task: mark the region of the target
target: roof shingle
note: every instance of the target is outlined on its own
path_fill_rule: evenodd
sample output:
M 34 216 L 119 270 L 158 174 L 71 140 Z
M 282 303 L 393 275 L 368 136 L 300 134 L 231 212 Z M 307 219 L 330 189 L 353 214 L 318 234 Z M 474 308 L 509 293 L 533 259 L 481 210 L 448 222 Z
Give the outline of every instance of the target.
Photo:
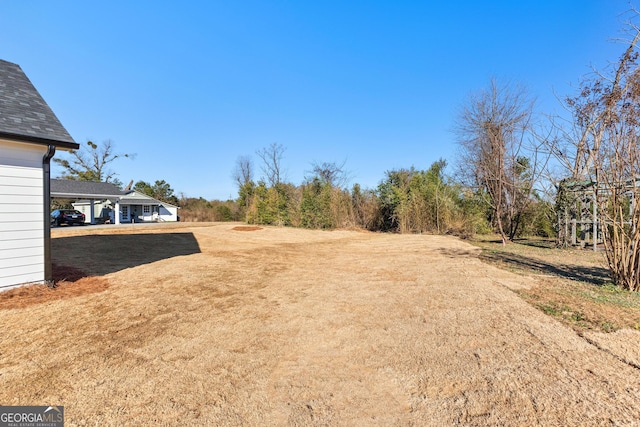
M 25 74 L 19 65 L 0 59 L 0 137 L 30 142 L 46 144 L 50 143 L 65 148 L 75 149 L 79 147 L 64 127 Z
M 125 194 L 113 184 L 109 183 L 100 182 L 80 181 L 60 179 L 51 179 L 50 183 L 50 192 L 53 197 L 59 197 L 78 198 L 85 197 L 89 198 L 94 197 L 104 198 L 115 197 L 120 197 Z

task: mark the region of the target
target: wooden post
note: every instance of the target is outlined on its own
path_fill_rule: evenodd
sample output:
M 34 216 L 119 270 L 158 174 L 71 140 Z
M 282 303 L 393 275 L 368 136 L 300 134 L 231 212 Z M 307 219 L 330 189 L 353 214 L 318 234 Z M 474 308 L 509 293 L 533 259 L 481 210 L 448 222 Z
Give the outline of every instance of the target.
M 563 223 L 564 228 L 563 243 L 563 247 L 567 247 L 569 243 L 569 224 L 568 213 L 568 209 L 565 205 L 564 212 L 564 225 Z
M 584 215 L 585 209 L 588 209 L 584 194 L 582 193 L 580 196 L 580 247 L 584 249 L 584 247 L 589 240 L 589 230 L 587 227 L 587 220 Z
M 593 227 L 592 225 L 593 239 L 593 250 L 595 251 L 597 250 L 598 232 L 598 227 L 597 208 L 597 204 L 596 195 L 594 191 L 592 198 L 593 200 L 593 208 L 592 206 L 593 214 L 592 221 Z

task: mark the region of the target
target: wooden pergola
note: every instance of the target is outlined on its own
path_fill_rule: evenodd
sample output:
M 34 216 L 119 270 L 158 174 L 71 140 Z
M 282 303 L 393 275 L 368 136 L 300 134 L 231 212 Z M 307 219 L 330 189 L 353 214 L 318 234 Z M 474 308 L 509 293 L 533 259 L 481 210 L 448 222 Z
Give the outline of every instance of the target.
M 599 207 L 605 199 L 611 195 L 611 186 L 598 185 L 593 181 L 575 181 L 565 180 L 559 185 L 556 206 L 558 223 L 557 227 L 558 233 L 558 245 L 562 247 L 577 246 L 583 248 L 592 247 L 595 252 L 599 244 L 603 244 L 602 225 L 607 222 L 601 218 Z M 630 180 L 620 185 L 619 190 L 621 189 L 624 195 L 629 198 L 629 225 L 633 225 L 631 219 L 635 210 L 635 196 L 640 186 L 640 177 L 634 181 Z

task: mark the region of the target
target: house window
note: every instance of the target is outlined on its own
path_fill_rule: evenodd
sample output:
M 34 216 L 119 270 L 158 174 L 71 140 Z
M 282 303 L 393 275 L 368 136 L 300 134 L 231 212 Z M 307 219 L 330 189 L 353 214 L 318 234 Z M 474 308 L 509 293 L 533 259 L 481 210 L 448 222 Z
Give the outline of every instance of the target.
M 151 212 L 151 206 L 148 205 L 144 205 L 143 208 L 143 214 L 150 214 Z
M 128 207 L 129 206 L 125 206 L 127 205 L 121 207 L 122 214 L 122 218 L 127 218 L 129 216 Z

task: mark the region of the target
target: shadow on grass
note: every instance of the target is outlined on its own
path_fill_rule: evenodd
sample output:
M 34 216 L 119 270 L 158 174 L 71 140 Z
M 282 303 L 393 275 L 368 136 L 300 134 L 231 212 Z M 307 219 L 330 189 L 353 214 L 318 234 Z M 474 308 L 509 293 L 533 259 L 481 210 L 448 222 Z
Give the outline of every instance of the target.
M 523 238 L 525 239 L 516 239 L 515 242 L 522 245 L 538 248 L 547 249 L 551 249 L 555 247 L 555 241 L 547 239 L 548 240 L 540 239 L 529 239 Z
M 594 267 L 588 267 L 560 264 L 551 264 L 541 260 L 510 253 L 499 252 L 491 252 L 483 251 L 479 257 L 481 260 L 493 263 L 505 264 L 511 267 L 527 270 L 542 274 L 549 274 L 565 278 L 587 282 L 599 286 L 609 282 L 610 278 L 608 270 L 604 268 Z
M 472 249 L 462 249 L 442 248 L 438 248 L 436 251 L 442 255 L 452 259 L 468 257 L 472 257 L 475 258 L 479 256 L 481 252 L 480 248 L 475 247 Z
M 175 257 L 196 254 L 201 252 L 199 245 L 193 233 L 155 233 L 153 234 L 126 234 L 92 235 L 61 237 L 52 239 L 52 262 L 57 265 L 71 267 L 81 270 L 89 275 L 99 276 L 137 266 Z

